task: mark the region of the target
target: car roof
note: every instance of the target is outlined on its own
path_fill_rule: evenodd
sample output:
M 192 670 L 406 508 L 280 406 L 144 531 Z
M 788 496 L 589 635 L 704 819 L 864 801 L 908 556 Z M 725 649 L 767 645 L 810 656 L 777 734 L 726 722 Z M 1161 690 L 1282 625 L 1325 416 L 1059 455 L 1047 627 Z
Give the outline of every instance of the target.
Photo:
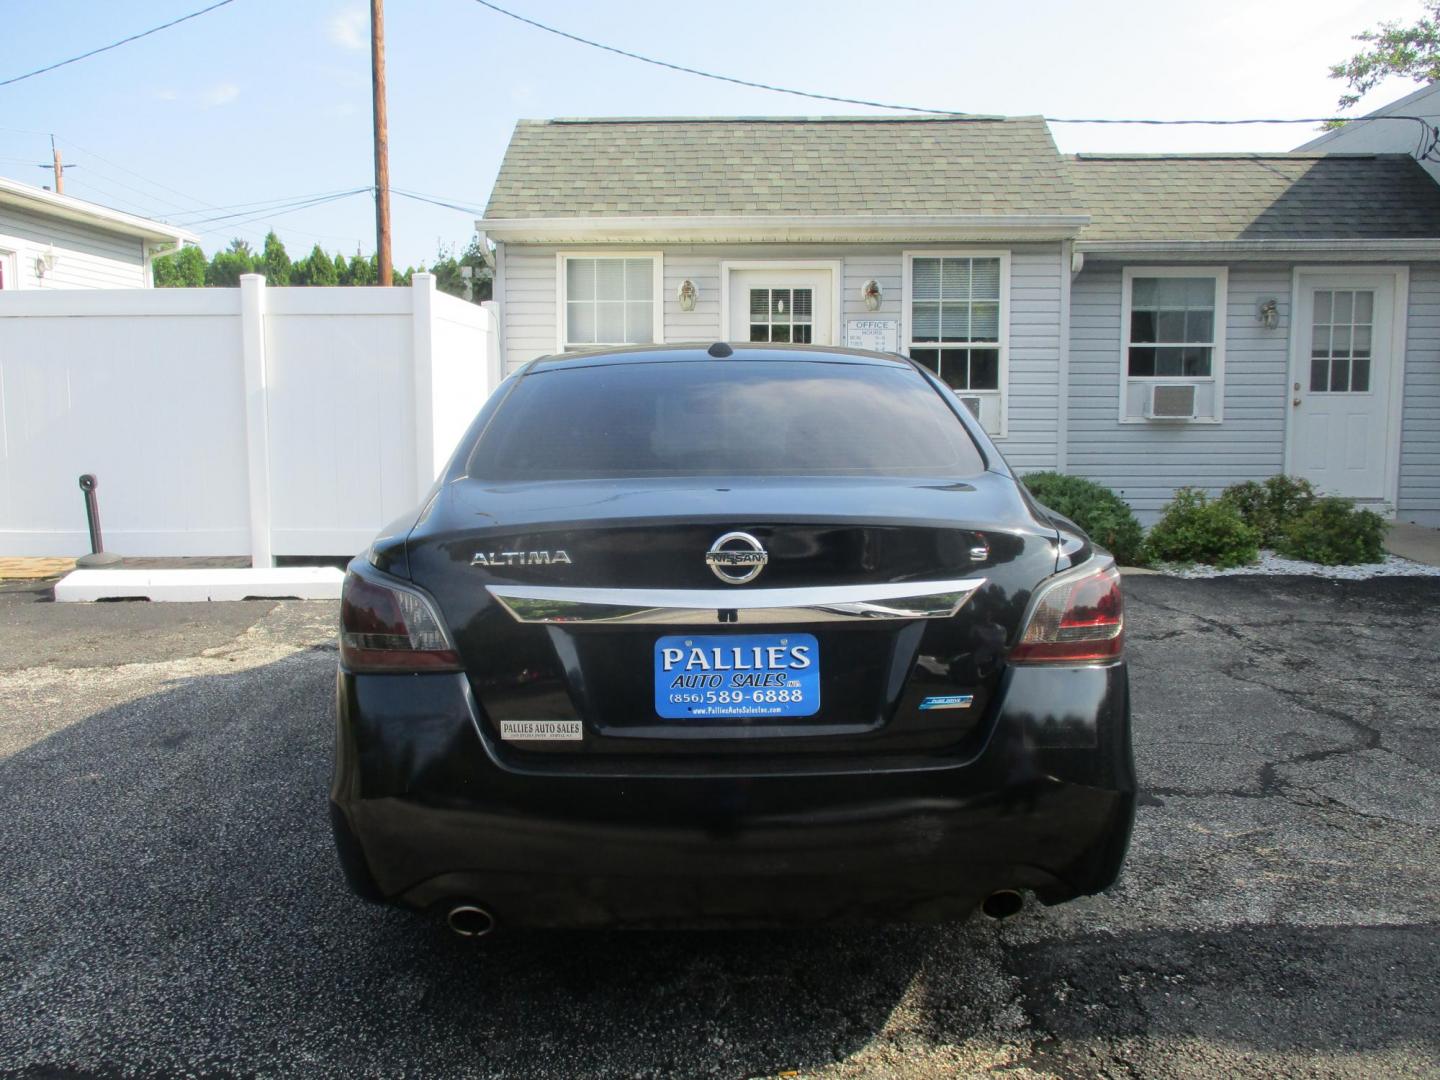
M 643 346 L 630 346 L 573 352 L 542 357 L 534 361 L 525 369 L 527 373 L 564 368 L 649 363 L 761 361 L 839 363 L 872 366 L 898 366 L 909 368 L 911 362 L 898 354 L 825 346 L 752 343 L 696 342 Z M 730 351 L 718 355 L 710 351 L 721 344 Z

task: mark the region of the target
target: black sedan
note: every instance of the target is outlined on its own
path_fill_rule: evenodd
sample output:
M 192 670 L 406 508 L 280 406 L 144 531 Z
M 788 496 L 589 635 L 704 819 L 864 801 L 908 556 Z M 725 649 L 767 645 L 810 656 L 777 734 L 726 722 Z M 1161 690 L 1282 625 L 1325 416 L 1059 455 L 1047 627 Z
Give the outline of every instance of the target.
M 723 344 L 624 349 L 536 360 L 506 380 L 483 407 L 428 499 L 350 564 L 343 593 L 332 821 L 343 868 L 355 892 L 374 900 L 443 911 L 460 934 L 482 934 L 495 926 L 728 925 L 934 919 L 1014 913 L 1025 891 L 1050 904 L 1102 890 L 1116 879 L 1127 847 L 1135 802 L 1120 579 L 1114 562 L 1071 523 L 1034 502 L 965 407 L 926 368 L 890 354 Z

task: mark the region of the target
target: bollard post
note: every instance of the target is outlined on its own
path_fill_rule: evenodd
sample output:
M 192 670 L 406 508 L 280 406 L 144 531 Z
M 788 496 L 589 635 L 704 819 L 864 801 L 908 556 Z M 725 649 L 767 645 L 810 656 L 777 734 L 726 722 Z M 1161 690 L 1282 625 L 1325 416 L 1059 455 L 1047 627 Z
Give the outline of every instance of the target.
M 79 478 L 79 485 L 84 495 L 91 553 L 76 560 L 77 567 L 84 568 L 113 567 L 121 563 L 121 556 L 104 552 L 97 495 L 98 481 L 94 474 L 82 474 Z

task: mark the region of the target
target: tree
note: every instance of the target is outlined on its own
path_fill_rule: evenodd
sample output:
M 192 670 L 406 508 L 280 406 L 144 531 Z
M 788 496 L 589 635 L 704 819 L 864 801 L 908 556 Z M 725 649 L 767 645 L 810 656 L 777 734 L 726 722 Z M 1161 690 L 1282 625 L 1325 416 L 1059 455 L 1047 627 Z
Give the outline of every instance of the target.
M 309 286 L 334 286 L 340 283 L 335 264 L 331 257 L 316 243 L 307 257 L 294 264 L 291 284 Z
M 372 286 L 376 284 L 378 273 L 377 259 L 374 255 L 367 257 L 357 252 L 349 262 L 347 277 L 347 283 L 353 286 Z
M 213 287 L 238 287 L 240 275 L 256 272 L 256 258 L 246 241 L 240 238 L 233 239 L 228 248 L 215 254 L 206 270 L 205 285 Z
M 156 287 L 203 287 L 206 283 L 206 261 L 202 251 L 198 246 L 188 245 L 174 253 L 157 257 L 152 262 L 153 281 Z
M 1345 81 L 1351 92 L 1342 95 L 1337 103 L 1340 111 L 1354 107 L 1364 95 L 1389 76 L 1401 76 L 1422 84 L 1440 80 L 1440 0 L 1426 0 L 1422 5 L 1425 13 L 1414 25 L 1407 26 L 1395 21 L 1382 22 L 1377 29 L 1368 30 L 1354 36 L 1354 40 L 1364 43 L 1367 47 L 1347 60 L 1331 66 L 1330 77 Z
M 293 264 L 283 244 L 272 229 L 266 235 L 260 260 L 260 270 L 265 275 L 268 285 L 285 286 L 290 284 Z
M 244 239 L 236 238 L 207 262 L 201 248 L 192 247 L 152 260 L 155 287 L 238 287 L 241 275 L 260 272 L 272 286 L 374 286 L 378 279 L 378 257 L 358 252 L 347 260 L 341 253 L 329 254 L 317 243 L 306 257 L 292 262 L 279 236 L 273 230 L 267 233 L 261 252 L 256 253 Z M 394 270 L 393 283 L 399 287 L 409 287 L 416 268 Z M 454 287 L 444 291 L 460 294 L 459 263 L 450 255 L 449 260 L 454 267 Z M 473 241 L 461 261 L 469 260 L 479 245 Z M 488 276 L 484 286 L 484 296 L 489 297 Z

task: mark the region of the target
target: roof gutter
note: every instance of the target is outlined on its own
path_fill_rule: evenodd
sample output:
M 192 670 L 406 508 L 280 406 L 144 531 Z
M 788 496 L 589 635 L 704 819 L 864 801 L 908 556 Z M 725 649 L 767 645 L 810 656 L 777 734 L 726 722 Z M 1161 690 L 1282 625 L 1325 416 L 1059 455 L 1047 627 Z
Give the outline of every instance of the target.
M 1211 241 L 1153 241 L 1076 241 L 1075 250 L 1091 263 L 1121 260 L 1137 261 L 1202 262 L 1224 259 L 1243 261 L 1291 261 L 1322 258 L 1328 261 L 1440 261 L 1440 238 L 1422 239 L 1327 239 L 1309 240 L 1275 239 Z
M 145 241 L 172 244 L 178 247 L 186 243 L 199 244 L 198 237 L 187 230 L 155 221 L 0 177 L 0 204 L 6 204 L 103 229 L 110 232 L 137 237 Z
M 1075 237 L 1090 220 L 1089 215 L 773 215 L 758 214 L 717 216 L 685 215 L 581 217 L 481 218 L 475 226 L 496 242 L 582 242 L 586 243 L 677 242 L 908 242 L 1009 239 L 1056 240 Z

